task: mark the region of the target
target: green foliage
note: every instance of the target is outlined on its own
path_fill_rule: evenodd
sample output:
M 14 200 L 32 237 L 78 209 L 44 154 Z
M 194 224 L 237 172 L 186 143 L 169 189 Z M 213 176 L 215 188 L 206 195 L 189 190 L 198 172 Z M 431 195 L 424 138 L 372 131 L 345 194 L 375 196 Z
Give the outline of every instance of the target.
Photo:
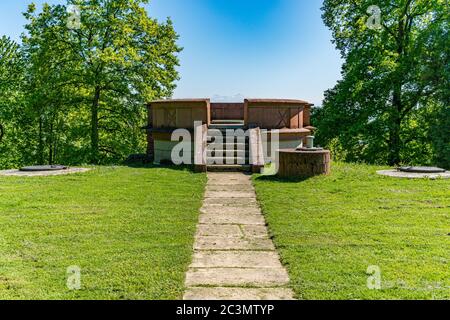
M 353 1 L 325 0 L 323 8 L 323 18 L 326 25 L 331 29 L 335 43 L 345 61 L 342 72 L 343 78 L 335 87 L 326 92 L 323 107 L 315 113 L 315 124 L 318 128 L 318 141 L 324 145 L 332 143 L 334 147 L 346 151 L 338 155 L 346 161 L 362 161 L 372 163 L 388 163 L 395 166 L 401 163 L 416 164 L 432 164 L 435 151 L 429 138 L 430 125 L 433 120 L 435 105 L 443 103 L 443 93 L 448 91 L 448 38 L 448 13 L 444 1 L 413 0 L 379 1 L 361 0 Z M 369 14 L 365 11 L 374 3 L 381 8 L 381 25 L 379 29 L 371 30 L 366 24 Z
M 440 106 L 435 113 L 435 116 L 433 120 L 429 135 L 432 141 L 435 152 L 435 161 L 437 165 L 443 168 L 450 170 L 450 103 Z
M 178 75 L 176 68 L 179 64 L 177 55 L 181 50 L 176 43 L 178 37 L 170 20 L 163 23 L 149 17 L 143 6 L 147 0 L 67 0 L 67 5 L 44 5 L 40 12 L 31 4 L 24 15 L 27 20 L 21 48 L 25 65 L 23 72 L 21 104 L 11 104 L 15 118 L 9 118 L 5 125 L 16 128 L 25 139 L 19 143 L 21 163 L 62 163 L 66 164 L 91 163 L 118 163 L 132 153 L 143 153 L 145 146 L 144 132 L 140 129 L 146 122 L 146 103 L 151 100 L 168 97 L 172 95 Z M 80 27 L 68 24 L 70 16 L 68 5 L 78 5 L 81 9 Z M 12 146 L 13 140 L 8 137 L 7 143 Z
M 23 80 L 23 70 L 24 66 L 23 59 L 19 46 L 13 41 L 6 37 L 1 37 L 0 40 L 0 168 L 13 166 L 20 161 L 20 148 L 17 147 L 17 144 L 22 142 L 25 138 L 19 131 L 14 123 L 17 119 L 17 111 L 22 109 L 23 97 L 21 92 Z

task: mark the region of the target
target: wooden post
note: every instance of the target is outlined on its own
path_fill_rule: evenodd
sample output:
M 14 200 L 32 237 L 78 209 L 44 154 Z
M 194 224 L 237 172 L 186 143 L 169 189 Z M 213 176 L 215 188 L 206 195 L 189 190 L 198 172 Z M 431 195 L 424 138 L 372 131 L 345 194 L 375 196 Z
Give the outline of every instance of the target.
M 153 113 L 151 104 L 147 104 L 148 111 L 148 115 L 147 136 L 147 157 L 150 162 L 154 162 L 154 139 L 152 130 L 153 128 Z
M 285 178 L 302 176 L 307 177 L 324 174 L 330 174 L 331 170 L 330 168 L 331 164 L 331 156 L 330 151 L 326 150 L 318 151 L 298 151 L 291 149 L 286 149 L 284 150 L 280 150 L 279 154 L 280 164 L 278 175 Z

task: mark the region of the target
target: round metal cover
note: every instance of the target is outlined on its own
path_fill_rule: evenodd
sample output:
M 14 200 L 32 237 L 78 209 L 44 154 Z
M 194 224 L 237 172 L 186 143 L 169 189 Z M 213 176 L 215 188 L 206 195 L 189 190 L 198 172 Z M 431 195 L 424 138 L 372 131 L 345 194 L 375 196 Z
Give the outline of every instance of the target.
M 53 171 L 66 170 L 67 168 L 66 166 L 58 165 L 44 165 L 40 166 L 34 166 L 24 167 L 19 170 L 22 171 L 29 172 L 46 171 Z
M 397 169 L 402 172 L 415 173 L 443 173 L 447 171 L 444 169 L 439 168 L 435 167 L 401 167 Z

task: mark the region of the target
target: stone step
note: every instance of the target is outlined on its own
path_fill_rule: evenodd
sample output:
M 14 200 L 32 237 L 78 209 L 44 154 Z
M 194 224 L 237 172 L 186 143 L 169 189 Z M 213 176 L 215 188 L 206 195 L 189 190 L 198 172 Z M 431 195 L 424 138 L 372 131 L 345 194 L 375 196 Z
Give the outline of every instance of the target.
M 238 126 L 230 125 L 225 125 L 223 126 L 214 126 L 209 128 L 208 130 L 208 134 L 213 135 L 215 134 L 213 133 L 221 133 L 223 136 L 227 131 L 228 130 L 232 130 L 233 132 L 239 130 L 241 130 L 247 135 L 245 131 L 242 127 Z
M 241 145 L 245 145 L 243 146 L 249 145 L 249 142 L 247 138 L 245 141 L 235 139 L 231 141 L 226 139 L 224 135 L 221 140 L 220 138 L 216 140 L 216 137 L 214 136 L 208 136 L 207 139 L 207 144 L 215 144 L 216 146 L 227 145 L 237 145 L 235 144 Z
M 241 130 L 245 133 L 246 136 L 248 136 L 246 132 L 240 126 L 228 125 L 219 125 L 215 126 L 209 127 L 207 131 L 211 133 L 218 132 L 222 133 L 225 132 L 227 131 L 225 130 L 230 130 L 234 131 Z
M 212 142 L 207 144 L 207 150 L 246 150 L 247 143 L 238 143 L 237 142 L 231 143 L 215 143 L 213 144 Z
M 244 157 L 207 157 L 207 165 L 243 165 L 248 164 L 248 158 Z
M 207 165 L 207 171 L 210 172 L 250 172 L 251 170 L 251 166 L 249 165 Z
M 217 150 L 207 150 L 207 156 L 209 157 L 220 156 L 220 157 L 224 156 L 228 156 L 232 155 L 237 156 L 245 156 L 247 157 L 249 155 L 249 151 L 247 150 L 241 150 L 237 149 L 233 150 L 222 150 L 215 149 Z
M 234 132 L 240 128 L 234 129 L 236 128 L 224 127 L 222 128 L 217 128 L 211 129 L 211 128 L 207 130 L 207 135 L 208 137 L 219 136 L 223 136 L 225 139 L 228 129 L 230 132 L 230 137 L 234 135 L 236 137 L 246 138 L 248 139 L 249 138 L 248 134 L 245 133 L 246 132 L 242 130 L 244 133 L 244 136 L 238 135 L 236 134 L 238 133 Z
M 242 174 L 238 175 L 235 173 L 222 173 L 218 172 L 220 173 L 212 173 L 208 174 L 208 182 L 222 182 L 219 184 L 240 184 L 244 183 L 251 186 L 251 188 L 253 188 L 251 182 L 251 175 L 244 175 Z

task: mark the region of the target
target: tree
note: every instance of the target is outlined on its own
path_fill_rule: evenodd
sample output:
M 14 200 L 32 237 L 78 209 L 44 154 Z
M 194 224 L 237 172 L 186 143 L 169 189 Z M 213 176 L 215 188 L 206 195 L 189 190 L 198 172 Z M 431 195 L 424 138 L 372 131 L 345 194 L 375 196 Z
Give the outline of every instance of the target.
M 12 98 L 15 94 L 20 81 L 21 73 L 21 61 L 19 47 L 15 42 L 4 36 L 0 38 L 0 143 L 5 135 L 5 128 L 1 121 L 10 110 L 12 102 Z
M 28 20 L 27 29 L 30 33 L 22 40 L 27 47 L 26 51 L 35 55 L 32 65 L 42 67 L 49 71 L 37 89 L 42 93 L 41 86 L 47 87 L 46 95 L 37 100 L 39 105 L 49 107 L 54 111 L 63 107 L 65 102 L 58 98 L 70 96 L 69 100 L 72 107 L 75 100 L 78 104 L 78 111 L 70 111 L 77 114 L 79 123 L 85 123 L 85 113 L 89 113 L 90 162 L 99 163 L 105 158 L 118 159 L 131 149 L 135 149 L 140 145 L 139 130 L 145 118 L 145 102 L 153 99 L 171 96 L 178 76 L 176 69 L 178 62 L 177 53 L 181 51 L 176 42 L 178 38 L 169 19 L 163 24 L 149 17 L 142 5 L 149 2 L 145 0 L 69 0 L 67 4 L 79 6 L 81 10 L 80 25 L 69 29 L 67 23 L 70 17 L 66 5 L 44 6 L 43 12 L 36 14 L 35 6 L 31 6 L 25 15 Z M 60 91 L 71 94 L 54 95 Z M 41 77 L 42 72 L 34 72 Z
M 383 0 L 375 1 L 380 9 L 379 24 L 372 28 L 367 22 L 369 17 L 368 10 L 375 2 L 371 0 L 356 0 L 352 1 L 334 0 L 325 0 L 322 10 L 324 23 L 331 29 L 336 46 L 345 61 L 342 72 L 343 79 L 332 89 L 326 92 L 323 107 L 318 113 L 317 125 L 319 129 L 319 139 L 325 144 L 336 140 L 345 151 L 347 160 L 389 163 L 395 165 L 413 160 L 405 152 L 407 144 L 417 142 L 415 131 L 410 129 L 409 124 L 418 122 L 419 109 L 426 108 L 437 99 L 439 90 L 436 84 L 443 81 L 443 72 L 436 73 L 430 71 L 440 66 L 435 64 L 436 52 L 441 60 L 448 60 L 444 48 L 448 46 L 448 37 L 430 52 L 430 48 L 436 30 L 448 30 L 447 20 L 448 16 L 445 0 Z
M 15 111 L 23 103 L 21 91 L 23 82 L 23 59 L 19 45 L 7 37 L 4 36 L 0 38 L 0 167 L 7 167 L 14 162 L 14 158 L 18 157 L 17 143 L 20 137 L 15 134 L 16 127 L 15 120 L 19 114 Z
M 25 89 L 26 111 L 22 113 L 24 120 L 21 127 L 27 130 L 29 140 L 36 141 L 34 145 L 36 150 L 36 161 L 41 164 L 45 163 L 54 164 L 59 141 L 65 135 L 64 126 L 67 117 L 74 109 L 73 103 L 78 93 L 76 89 L 81 89 L 77 78 L 73 76 L 81 70 L 80 62 L 72 52 L 70 44 L 66 41 L 61 41 L 53 35 L 57 35 L 64 39 L 68 39 L 71 34 L 63 18 L 66 14 L 66 7 L 59 5 L 54 7 L 44 3 L 42 12 L 36 17 L 31 14 L 37 9 L 33 3 L 24 16 L 32 22 L 26 26 L 28 33 L 23 39 L 23 50 L 26 62 L 26 84 Z
M 427 43 L 427 51 L 431 53 L 426 65 L 428 77 L 434 80 L 432 84 L 436 91 L 436 98 L 434 102 L 429 135 L 435 152 L 434 161 L 437 165 L 450 170 L 450 77 L 450 63 L 449 58 L 450 54 L 449 35 L 449 19 L 446 22 L 430 30 L 430 37 L 432 40 Z

